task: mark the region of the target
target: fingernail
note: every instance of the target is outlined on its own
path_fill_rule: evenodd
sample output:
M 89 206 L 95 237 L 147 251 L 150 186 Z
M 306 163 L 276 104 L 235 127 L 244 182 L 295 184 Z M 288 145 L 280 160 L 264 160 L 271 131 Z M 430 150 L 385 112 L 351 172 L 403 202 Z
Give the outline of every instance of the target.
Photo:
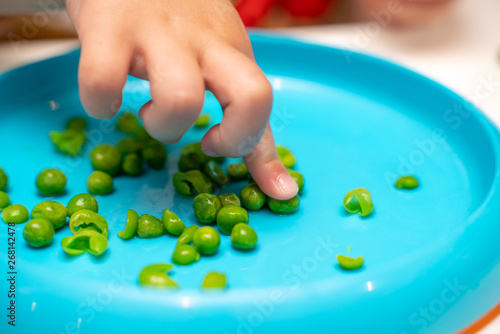
M 207 155 L 213 157 L 220 157 L 220 155 L 212 151 L 208 150 L 206 150 L 202 149 L 203 152 Z
M 287 174 L 289 173 L 285 173 L 278 176 L 276 181 L 278 188 L 282 194 L 286 197 L 291 198 L 297 194 L 298 192 L 298 188 L 297 184 L 293 179 L 292 177 Z

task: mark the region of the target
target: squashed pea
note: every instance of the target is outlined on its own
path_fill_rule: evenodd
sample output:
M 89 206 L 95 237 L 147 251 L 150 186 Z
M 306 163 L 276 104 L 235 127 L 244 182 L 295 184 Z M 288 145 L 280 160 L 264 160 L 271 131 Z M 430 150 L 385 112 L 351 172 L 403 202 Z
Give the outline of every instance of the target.
M 49 136 L 54 145 L 58 151 L 64 154 L 71 156 L 75 156 L 79 154 L 84 144 L 86 143 L 87 139 L 83 132 L 72 129 L 68 129 L 62 132 L 54 131 L 49 132 Z
M 192 170 L 187 172 L 178 172 L 174 174 L 173 179 L 173 183 L 174 187 L 179 194 L 186 196 L 191 196 L 196 194 L 205 193 L 213 193 L 213 186 L 211 180 L 204 174 L 198 170 Z
M 89 252 L 93 255 L 98 256 L 104 253 L 108 246 L 108 242 L 106 238 L 100 233 L 95 230 L 91 229 L 81 229 L 74 235 L 63 238 L 61 242 L 61 245 L 65 252 L 71 255 L 79 255 L 85 252 Z
M 66 222 L 68 214 L 68 209 L 63 204 L 53 201 L 44 201 L 35 206 L 31 214 L 31 219 L 36 219 L 40 218 L 48 221 L 53 224 L 54 229 L 58 229 L 62 227 Z
M 164 227 L 167 232 L 171 234 L 176 236 L 180 236 L 186 229 L 186 227 L 183 221 L 173 212 L 168 209 L 167 209 L 163 212 L 162 217 L 162 222 Z
M 76 234 L 81 230 L 93 230 L 101 234 L 106 238 L 108 237 L 108 224 L 105 218 L 99 214 L 95 212 L 86 209 L 82 209 L 74 213 L 71 217 L 69 222 L 69 226 L 72 232 Z
M 231 205 L 236 206 L 241 206 L 241 204 L 240 200 L 236 194 L 232 193 L 226 193 L 218 196 L 222 206 L 227 206 Z
M 217 218 L 217 215 L 222 206 L 220 201 L 217 196 L 207 193 L 203 193 L 196 196 L 193 202 L 193 209 L 195 216 L 201 223 L 208 224 L 215 222 Z
M 229 179 L 225 174 L 222 169 L 216 161 L 212 160 L 209 160 L 205 165 L 205 169 L 204 167 L 205 174 L 211 178 L 219 187 L 221 187 L 225 185 L 229 182 Z
M 373 210 L 373 205 L 371 195 L 367 189 L 363 188 L 358 188 L 353 190 L 352 190 L 347 193 L 344 199 L 344 206 L 346 210 L 350 213 L 354 213 L 358 212 L 362 216 L 367 216 L 371 214 Z
M 132 210 L 128 210 L 128 212 L 126 224 L 124 230 L 119 232 L 118 236 L 125 240 L 131 239 L 132 238 L 136 235 L 138 226 L 139 216 L 136 211 Z
M 154 264 L 146 267 L 142 269 L 139 275 L 139 285 L 152 287 L 165 288 L 170 288 L 175 289 L 179 288 L 178 284 L 168 276 L 168 272 L 174 267 L 170 264 Z

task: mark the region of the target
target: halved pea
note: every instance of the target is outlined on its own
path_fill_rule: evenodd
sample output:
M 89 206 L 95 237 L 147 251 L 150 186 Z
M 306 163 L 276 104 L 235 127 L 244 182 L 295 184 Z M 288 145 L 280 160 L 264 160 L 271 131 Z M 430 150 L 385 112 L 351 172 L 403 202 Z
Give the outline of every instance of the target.
M 349 270 L 353 270 L 358 269 L 363 265 L 364 261 L 363 257 L 360 257 L 354 258 L 342 255 L 338 255 L 337 258 L 339 265 L 344 269 Z
M 352 190 L 347 193 L 344 199 L 344 206 L 347 211 L 351 213 L 355 213 L 358 212 L 362 216 L 367 216 L 371 214 L 373 210 L 373 204 L 371 199 L 371 195 L 367 189 L 363 188 L 359 188 Z
M 216 272 L 215 271 L 209 273 L 205 276 L 201 286 L 203 290 L 204 289 L 223 289 L 227 287 L 227 279 L 225 274 Z
M 78 231 L 75 235 L 69 236 L 62 239 L 61 244 L 65 252 L 71 255 L 78 255 L 83 253 L 87 251 L 88 252 L 96 256 L 103 254 L 107 248 L 108 242 L 106 238 L 100 233 L 95 230 L 91 229 L 83 229 Z
M 419 183 L 418 179 L 416 177 L 412 176 L 401 176 L 401 177 L 397 179 L 395 183 L 395 187 L 399 189 L 413 189 L 417 187 L 418 187 Z
M 132 210 L 128 210 L 128 212 L 126 224 L 124 230 L 119 232 L 118 236 L 125 240 L 131 239 L 132 238 L 136 235 L 138 226 L 139 216 L 136 211 Z
M 174 267 L 170 264 L 154 264 L 145 267 L 141 271 L 139 275 L 139 285 L 152 287 L 165 288 L 171 288 L 175 289 L 180 288 L 178 284 L 168 276 L 168 272 Z

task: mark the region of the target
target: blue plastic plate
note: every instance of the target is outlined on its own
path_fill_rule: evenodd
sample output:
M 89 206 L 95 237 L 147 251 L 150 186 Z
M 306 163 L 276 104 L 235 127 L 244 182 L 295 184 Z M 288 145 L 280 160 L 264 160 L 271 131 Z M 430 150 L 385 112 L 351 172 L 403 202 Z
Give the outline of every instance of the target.
M 108 220 L 110 228 L 109 250 L 100 259 L 87 254 L 76 257 L 67 256 L 60 246 L 61 238 L 72 234 L 67 226 L 57 232 L 52 245 L 43 249 L 31 249 L 22 238 L 23 225 L 16 226 L 16 328 L 8 326 L 7 265 L 7 225 L 1 226 L 1 257 L 2 333 L 139 333 L 145 330 L 167 333 L 294 333 L 317 332 L 340 333 L 451 333 L 474 321 L 500 301 L 500 256 L 499 133 L 483 115 L 458 95 L 426 78 L 388 62 L 356 53 L 266 36 L 252 36 L 258 62 L 269 77 L 275 91 L 275 106 L 271 121 L 277 142 L 292 148 L 298 162 L 296 167 L 307 179 L 299 211 L 289 216 L 276 216 L 267 209 L 250 214 L 250 224 L 260 236 L 258 250 L 245 253 L 232 249 L 229 238 L 224 237 L 218 254 L 187 267 L 175 267 L 171 273 L 182 289 L 176 292 L 139 288 L 137 277 L 144 265 L 169 262 L 177 239 L 169 235 L 154 239 L 122 241 L 116 234 L 123 228 L 128 208 L 158 216 L 169 207 L 189 225 L 196 223 L 191 207 L 192 199 L 174 193 L 171 178 L 176 171 L 180 148 L 201 138 L 205 130 L 191 129 L 179 144 L 168 147 L 168 169 L 161 171 L 149 170 L 140 178 L 116 177 L 116 190 L 112 195 L 99 197 L 100 211 Z M 50 166 L 62 169 L 68 176 L 68 193 L 55 199 L 65 204 L 74 195 L 86 191 L 86 178 L 92 171 L 87 154 L 93 144 L 115 143 L 124 136 L 115 129 L 115 121 L 88 120 L 90 144 L 81 158 L 66 158 L 55 151 L 47 135 L 50 130 L 62 129 L 69 118 L 85 115 L 78 98 L 77 79 L 78 51 L 22 68 L 0 75 L 1 141 L 0 164 L 11 176 L 8 192 L 14 202 L 32 208 L 44 198 L 37 194 L 34 181 L 39 171 Z M 356 187 L 365 187 L 371 192 L 376 210 L 368 219 L 343 211 L 343 195 Z M 137 110 L 148 98 L 148 83 L 131 78 L 125 88 L 124 109 Z M 216 270 L 227 274 L 230 289 L 221 293 L 205 293 L 198 289 L 206 272 Z M 338 267 L 336 255 L 364 256 L 365 264 L 362 270 L 347 272 Z M 415 191 L 401 191 L 392 186 L 396 176 L 413 173 L 422 181 Z M 205 110 L 218 122 L 221 117 L 220 107 L 212 94 L 207 94 Z M 239 192 L 246 182 L 232 184 L 223 192 Z

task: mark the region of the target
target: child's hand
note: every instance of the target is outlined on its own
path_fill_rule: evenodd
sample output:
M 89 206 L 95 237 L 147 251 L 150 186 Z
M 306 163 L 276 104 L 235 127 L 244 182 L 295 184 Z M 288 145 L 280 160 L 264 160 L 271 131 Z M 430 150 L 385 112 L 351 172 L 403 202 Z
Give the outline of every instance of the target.
M 255 62 L 247 33 L 236 12 L 229 0 L 163 0 L 150 1 L 130 0 L 67 0 L 67 9 L 76 28 L 82 45 L 79 72 L 79 83 L 81 100 L 88 113 L 96 118 L 107 119 L 113 117 L 120 107 L 123 87 L 128 74 L 150 81 L 151 100 L 142 107 L 139 114 L 147 130 L 153 137 L 166 143 L 176 143 L 196 120 L 203 107 L 205 88 L 210 89 L 222 105 L 224 112 L 223 121 L 209 130 L 202 140 L 202 148 L 207 154 L 229 157 L 243 157 L 253 178 L 266 194 L 277 199 L 289 199 L 298 192 L 297 186 L 277 157 L 276 149 L 271 130 L 268 125 L 272 104 L 272 90 L 268 81 Z

